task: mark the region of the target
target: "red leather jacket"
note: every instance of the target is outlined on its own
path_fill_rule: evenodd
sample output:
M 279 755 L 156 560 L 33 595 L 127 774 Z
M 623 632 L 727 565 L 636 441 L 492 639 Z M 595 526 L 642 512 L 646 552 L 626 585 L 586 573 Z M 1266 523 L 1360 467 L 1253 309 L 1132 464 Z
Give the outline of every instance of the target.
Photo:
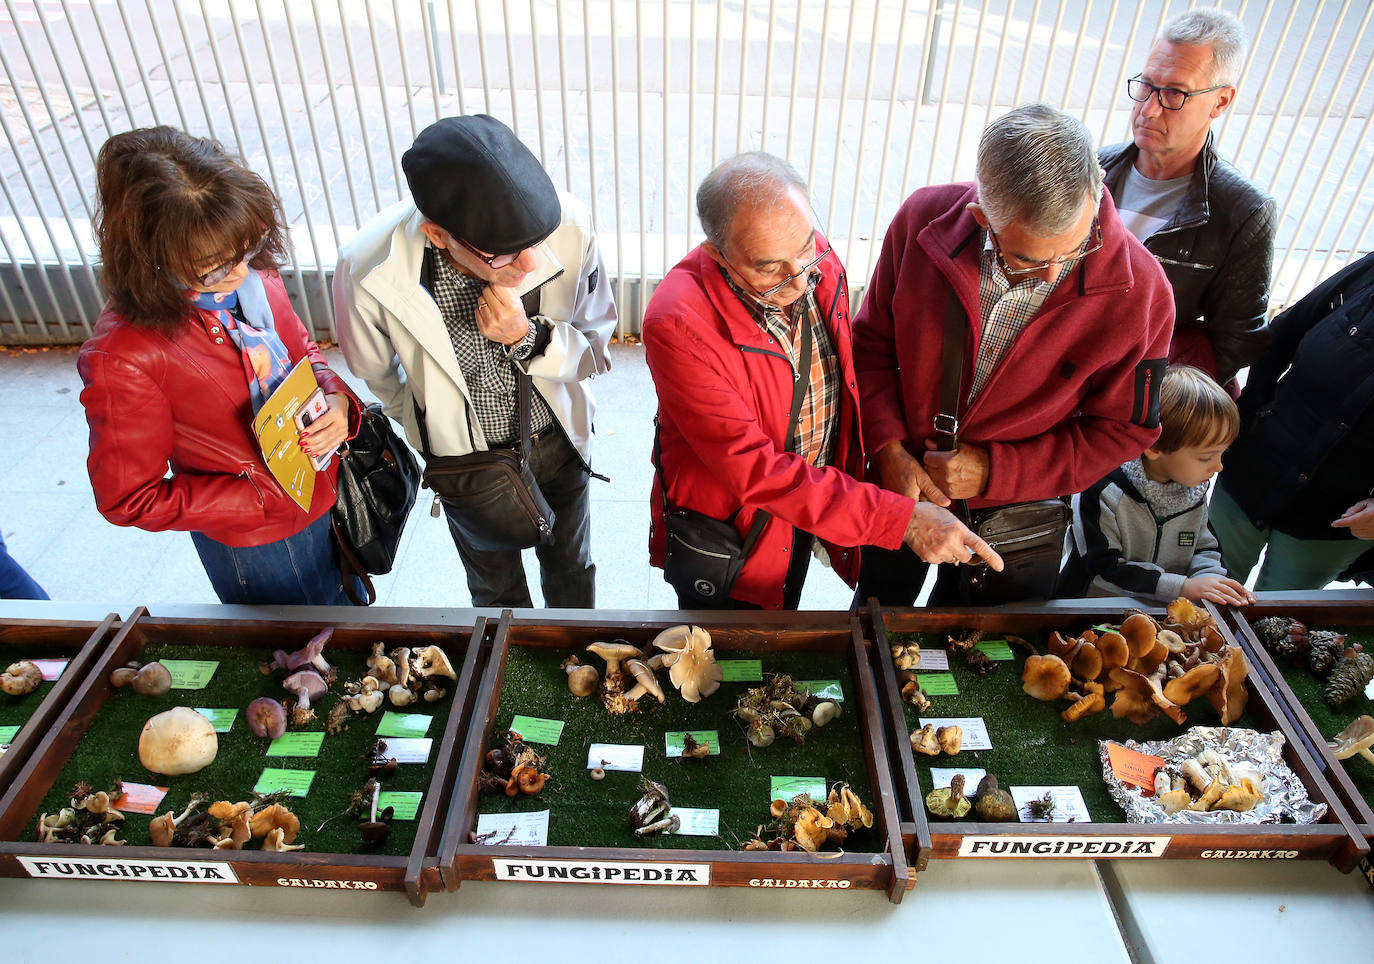
M 857 546 L 871 543 L 888 549 L 899 546 L 915 504 L 910 499 L 863 482 L 863 462 L 852 351 L 847 285 L 837 257 L 823 260 L 815 298 L 826 316 L 842 374 L 839 429 L 832 466 L 818 469 L 784 447 L 793 389 L 793 368 L 784 350 L 752 320 L 741 301 L 727 286 L 715 262 L 699 246 L 667 275 L 649 302 L 642 327 L 646 358 L 657 389 L 662 471 L 671 504 L 723 519 L 739 509 L 734 525 L 746 533 L 759 509 L 773 513 L 732 591 L 732 598 L 770 608 L 780 608 L 794 525 L 822 539 L 837 573 L 853 586 L 858 566 Z M 664 508 L 659 487 L 655 482 L 650 535 L 651 565 L 662 567 L 665 553 Z
M 310 511 L 304 513 L 269 472 L 252 432 L 252 410 L 239 351 L 211 313 L 203 311 L 174 338 L 132 324 L 107 306 L 78 356 L 78 369 L 85 386 L 81 394 L 90 430 L 88 469 L 98 509 L 110 523 L 156 531 L 171 529 L 197 531 L 230 546 L 259 546 L 295 535 L 334 506 L 336 464 L 317 475 Z M 293 309 L 277 273 L 261 273 L 277 331 L 293 362 L 308 355 L 324 392 L 348 392 L 346 384 L 329 369 Z

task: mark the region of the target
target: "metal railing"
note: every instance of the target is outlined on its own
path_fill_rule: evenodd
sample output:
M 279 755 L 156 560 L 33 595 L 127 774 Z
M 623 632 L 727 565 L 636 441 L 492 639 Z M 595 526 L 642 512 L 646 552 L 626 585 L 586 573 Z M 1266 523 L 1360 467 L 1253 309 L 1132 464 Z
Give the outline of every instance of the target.
M 717 160 L 739 150 L 766 149 L 787 157 L 808 177 L 819 214 L 861 289 L 888 221 L 902 199 L 919 185 L 971 178 L 976 139 L 988 120 L 1017 104 L 1039 98 L 1081 115 L 1101 143 L 1129 135 L 1124 80 L 1139 70 L 1159 25 L 1188 3 L 924 0 L 900 3 L 811 0 L 371 0 L 0 0 L 0 122 L 8 149 L 0 159 L 0 343 L 78 341 L 88 333 L 101 304 L 91 230 L 94 155 L 107 135 L 163 122 L 218 138 L 237 149 L 277 190 L 293 225 L 294 252 L 284 271 L 299 311 L 322 338 L 330 334 L 329 280 L 338 246 L 375 212 L 405 195 L 398 159 L 417 131 L 444 114 L 485 111 L 503 119 L 536 151 L 557 183 L 590 203 L 620 302 L 624 331 L 633 332 L 652 285 L 700 239 L 692 202 L 696 182 Z M 1280 202 L 1274 298 L 1281 303 L 1374 246 L 1373 115 L 1374 31 L 1368 2 L 1224 0 L 1253 38 L 1236 106 L 1216 124 L 1221 152 Z

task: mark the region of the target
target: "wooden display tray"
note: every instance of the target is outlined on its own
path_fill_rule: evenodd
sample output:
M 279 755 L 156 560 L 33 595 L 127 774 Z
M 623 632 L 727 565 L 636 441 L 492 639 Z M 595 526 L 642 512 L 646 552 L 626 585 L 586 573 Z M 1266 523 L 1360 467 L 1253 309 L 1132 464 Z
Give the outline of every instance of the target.
M 0 792 L 8 786 L 14 776 L 52 728 L 52 721 L 84 676 L 90 663 L 97 659 L 101 645 L 119 624 L 118 614 L 111 613 L 102 620 L 17 618 L 0 615 L 0 670 L 14 661 L 34 655 L 34 647 L 64 652 L 70 660 L 58 680 L 20 729 L 6 751 L 0 757 Z M 0 699 L 13 699 L 1 694 Z
M 1353 784 L 1342 762 L 1335 759 L 1323 736 L 1292 690 L 1270 654 L 1259 641 L 1250 626 L 1252 621 L 1271 615 L 1291 616 L 1318 628 L 1343 625 L 1369 626 L 1374 623 L 1374 591 L 1327 592 L 1284 595 L 1261 593 L 1257 603 L 1242 610 L 1222 610 L 1221 628 L 1242 646 L 1251 664 L 1278 698 L 1301 743 L 1311 755 L 1356 825 L 1358 847 L 1353 845 L 1332 861 L 1343 870 L 1349 870 L 1358 863 L 1374 887 L 1374 870 L 1364 855 L 1374 843 L 1374 809 Z
M 931 858 L 979 858 L 1125 859 L 1151 857 L 1221 859 L 1328 859 L 1337 864 L 1364 847 L 1354 824 L 1293 727 L 1276 697 L 1252 671 L 1247 683 L 1250 693 L 1249 710 L 1267 727 L 1282 731 L 1289 744 L 1284 758 L 1305 785 L 1312 800 L 1329 804 L 1323 822 L 1309 825 L 1276 824 L 1203 826 L 1166 824 L 931 822 L 927 818 L 888 640 L 888 632 L 945 632 L 967 626 L 993 632 L 1029 633 L 1049 628 L 1073 630 L 1088 622 L 1120 619 L 1128 601 L 1074 601 L 1047 604 L 959 610 L 873 609 L 875 657 L 888 727 L 888 745 L 893 759 L 903 820 L 903 835 L 914 869 L 923 870 Z M 1084 778 L 1101 779 L 1096 772 Z
M 440 853 L 440 867 L 464 881 L 512 879 L 500 870 L 518 861 L 562 868 L 588 867 L 583 876 L 564 869 L 568 882 L 667 884 L 668 880 L 646 880 L 671 868 L 683 878 L 670 883 L 809 889 L 884 889 L 895 904 L 913 884 L 901 842 L 892 778 L 883 741 L 880 710 L 861 623 L 858 614 L 604 612 L 577 617 L 550 619 L 501 615 L 479 693 Z M 644 647 L 663 629 L 686 621 L 708 629 L 717 658 L 728 659 L 731 652 L 788 650 L 845 654 L 858 693 L 846 712 L 860 712 L 866 764 L 875 798 L 873 832 L 886 842 L 878 853 L 828 853 L 818 856 L 800 852 L 668 849 L 496 846 L 468 842 L 479 812 L 478 772 L 497 720 L 509 649 L 514 646 L 579 649 L 594 641 L 622 638 Z
M 416 907 L 444 884 L 434 855 L 448 806 L 462 730 L 471 704 L 480 639 L 488 631 L 486 616 L 476 616 L 470 627 L 398 622 L 368 622 L 365 611 L 319 608 L 274 610 L 271 618 L 246 619 L 151 617 L 140 607 L 90 667 L 80 685 L 62 707 L 9 789 L 0 799 L 0 877 L 52 876 L 51 863 L 91 868 L 88 879 L 151 879 L 327 889 L 404 890 Z M 435 733 L 433 773 L 416 821 L 415 845 L 407 856 L 311 852 L 224 851 L 127 845 L 122 847 L 42 844 L 18 840 L 87 729 L 113 691 L 108 681 L 109 672 L 137 655 L 147 644 L 185 641 L 193 634 L 196 645 L 294 649 L 328 625 L 336 627 L 329 648 L 367 650 L 379 639 L 391 646 L 440 644 L 451 655 L 459 675 L 442 739 Z M 49 864 L 38 874 L 25 865 Z

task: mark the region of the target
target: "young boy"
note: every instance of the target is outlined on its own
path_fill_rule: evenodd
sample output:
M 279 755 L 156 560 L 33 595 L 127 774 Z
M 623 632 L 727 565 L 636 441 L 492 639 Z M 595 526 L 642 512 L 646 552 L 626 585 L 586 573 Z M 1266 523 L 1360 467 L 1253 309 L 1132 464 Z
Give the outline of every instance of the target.
M 1221 604 L 1246 605 L 1255 598 L 1242 584 L 1227 576 L 1217 541 L 1208 526 L 1208 482 L 1222 469 L 1222 454 L 1239 432 L 1239 414 L 1233 401 L 1221 387 L 1197 368 L 1172 366 L 1162 379 L 1160 401 L 1161 434 L 1155 444 L 1073 499 L 1073 552 L 1061 580 L 1061 595 L 1127 595 L 1168 602 L 1182 595 L 1196 602 L 1205 599 Z

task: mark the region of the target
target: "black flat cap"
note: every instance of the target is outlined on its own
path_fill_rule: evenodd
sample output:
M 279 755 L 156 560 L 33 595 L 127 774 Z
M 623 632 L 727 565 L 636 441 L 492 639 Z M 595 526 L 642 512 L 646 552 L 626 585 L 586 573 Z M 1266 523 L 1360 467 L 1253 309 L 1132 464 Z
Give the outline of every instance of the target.
M 561 209 L 555 186 L 537 159 L 507 126 L 491 116 L 479 114 L 443 118 L 422 131 L 402 158 L 402 166 L 416 206 L 425 217 L 477 249 L 493 255 L 516 253 L 543 240 L 561 223 Z

